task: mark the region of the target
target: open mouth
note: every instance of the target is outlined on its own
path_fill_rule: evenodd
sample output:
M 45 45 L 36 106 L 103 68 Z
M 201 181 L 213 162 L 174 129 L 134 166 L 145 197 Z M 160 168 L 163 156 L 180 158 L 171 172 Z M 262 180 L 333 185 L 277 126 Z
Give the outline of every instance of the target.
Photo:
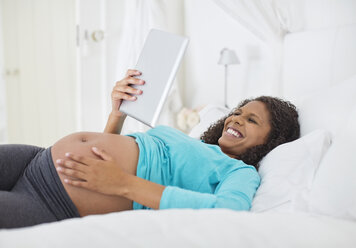
M 237 138 L 243 138 L 243 135 L 237 130 L 230 127 L 228 127 L 226 131 L 228 134 L 233 136 Z

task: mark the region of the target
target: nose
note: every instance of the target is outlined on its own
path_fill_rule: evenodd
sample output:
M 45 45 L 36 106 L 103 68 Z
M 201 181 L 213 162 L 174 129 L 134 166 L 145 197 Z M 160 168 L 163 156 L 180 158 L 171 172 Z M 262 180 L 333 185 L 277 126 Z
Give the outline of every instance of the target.
M 242 118 L 239 118 L 239 116 L 235 115 L 232 117 L 232 120 L 233 122 L 239 124 L 237 125 L 242 125 L 243 123 Z

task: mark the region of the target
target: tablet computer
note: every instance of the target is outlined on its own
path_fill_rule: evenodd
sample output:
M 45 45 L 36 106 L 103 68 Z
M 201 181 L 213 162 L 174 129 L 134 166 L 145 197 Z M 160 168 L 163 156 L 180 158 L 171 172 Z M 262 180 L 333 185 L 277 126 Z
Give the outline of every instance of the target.
M 120 111 L 151 127 L 155 126 L 170 89 L 172 85 L 185 51 L 188 44 L 188 38 L 156 29 L 151 29 L 146 39 L 136 65 L 134 69 L 140 70 L 142 74 L 138 78 L 145 80 L 145 85 L 135 85 L 131 86 L 143 91 L 143 95 L 138 95 L 136 101 L 123 101 L 120 108 Z

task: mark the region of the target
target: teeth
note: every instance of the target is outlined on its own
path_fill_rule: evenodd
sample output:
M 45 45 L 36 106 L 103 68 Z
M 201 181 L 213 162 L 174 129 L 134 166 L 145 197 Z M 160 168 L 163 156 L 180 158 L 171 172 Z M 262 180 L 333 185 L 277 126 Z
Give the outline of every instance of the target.
M 234 135 L 234 136 L 239 138 L 240 137 L 242 136 L 237 132 L 234 130 L 230 128 L 228 128 L 226 132 L 232 135 Z

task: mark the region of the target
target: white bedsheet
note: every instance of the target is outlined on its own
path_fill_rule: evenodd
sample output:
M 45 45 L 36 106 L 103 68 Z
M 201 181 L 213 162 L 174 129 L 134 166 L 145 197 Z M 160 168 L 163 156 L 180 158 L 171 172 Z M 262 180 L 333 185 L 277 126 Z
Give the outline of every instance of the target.
M 148 210 L 123 212 L 104 215 L 90 216 L 83 218 L 67 220 L 60 222 L 40 225 L 33 227 L 0 231 L 0 247 L 6 248 L 19 247 L 84 247 L 88 248 L 93 247 L 271 247 L 275 248 L 280 247 L 356 247 L 356 222 L 342 220 L 328 217 L 303 214 L 263 213 L 241 212 L 221 209 L 191 210 L 173 210 L 152 211 Z

